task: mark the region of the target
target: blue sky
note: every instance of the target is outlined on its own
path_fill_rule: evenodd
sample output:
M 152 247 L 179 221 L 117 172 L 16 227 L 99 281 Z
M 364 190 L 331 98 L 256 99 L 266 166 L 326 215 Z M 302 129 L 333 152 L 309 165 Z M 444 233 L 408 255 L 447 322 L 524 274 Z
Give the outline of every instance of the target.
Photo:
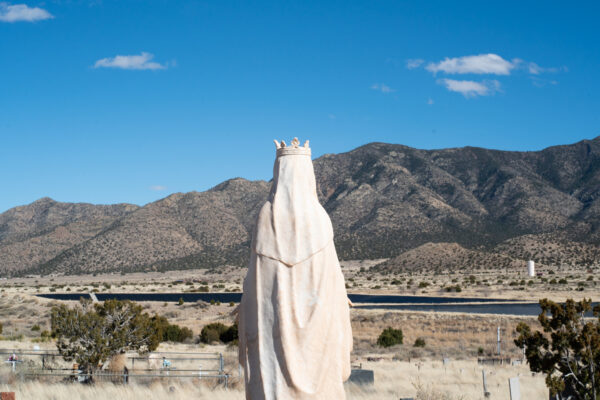
M 270 179 L 274 154 L 273 139 L 310 138 L 314 156 L 346 151 L 372 141 L 399 143 L 420 148 L 460 147 L 466 145 L 515 150 L 535 150 L 557 144 L 570 143 L 600 135 L 600 34 L 596 28 L 600 15 L 598 2 L 578 2 L 576 6 L 561 2 L 455 2 L 317 1 L 313 2 L 145 1 L 88 1 L 0 2 L 0 211 L 48 196 L 60 201 L 145 204 L 174 192 L 203 191 L 228 178 Z

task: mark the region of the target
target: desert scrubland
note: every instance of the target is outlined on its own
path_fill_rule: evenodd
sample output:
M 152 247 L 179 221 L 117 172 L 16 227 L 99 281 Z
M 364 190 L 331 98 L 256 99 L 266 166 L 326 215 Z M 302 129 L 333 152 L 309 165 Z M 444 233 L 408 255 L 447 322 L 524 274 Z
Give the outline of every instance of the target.
M 478 366 L 477 357 L 495 356 L 497 327 L 502 331 L 502 355 L 516 360 L 521 358 L 521 351 L 513 343 L 516 325 L 522 320 L 537 327 L 537 320 L 533 317 L 359 309 L 353 308 L 351 313 L 354 342 L 352 365 L 374 370 L 375 386 L 347 385 L 348 399 L 396 399 L 404 397 L 423 399 L 479 399 L 483 395 L 482 370 L 486 371 L 489 391 L 494 399 L 509 399 L 508 378 L 519 376 L 523 398 L 539 399 L 548 396 L 542 375 L 531 375 L 527 365 Z M 55 348 L 53 340 L 42 335 L 49 330 L 49 310 L 57 301 L 35 296 L 40 293 L 192 292 L 205 291 L 215 292 L 240 291 L 245 269 L 229 267 L 218 271 L 180 271 L 176 273 L 154 273 L 32 277 L 0 281 L 0 322 L 4 325 L 0 348 L 9 349 Z M 231 375 L 228 391 L 213 379 L 158 379 L 141 382 L 131 381 L 128 386 L 102 382 L 95 385 L 65 384 L 56 379 L 43 381 L 22 379 L 10 373 L 8 364 L 2 365 L 1 382 L 2 390 L 15 390 L 18 398 L 57 399 L 68 397 L 86 399 L 186 399 L 190 398 L 239 399 L 244 397 L 236 360 L 236 347 L 198 344 L 198 337 L 203 326 L 212 322 L 234 323 L 236 305 L 198 301 L 194 303 L 158 302 L 140 302 L 146 313 L 165 315 L 170 322 L 190 328 L 194 334 L 194 339 L 182 344 L 163 343 L 157 351 L 222 352 L 225 357 L 225 371 Z M 596 300 L 600 297 L 595 276 L 583 270 L 544 270 L 541 276 L 530 278 L 517 271 L 480 271 L 470 274 L 445 271 L 439 274 L 424 272 L 391 273 L 372 268 L 382 262 L 376 261 L 346 261 L 342 263 L 349 293 L 371 293 L 457 297 L 506 298 L 533 301 L 546 297 L 556 300 L 590 298 Z M 378 336 L 387 326 L 403 330 L 404 344 L 383 349 L 375 344 Z M 414 347 L 417 338 L 424 339 L 425 347 Z
M 537 276 L 529 278 L 525 268 L 500 268 L 492 267 L 475 270 L 444 269 L 440 270 L 421 270 L 391 269 L 384 268 L 386 259 L 345 261 L 341 262 L 348 293 L 388 294 L 428 296 L 469 297 L 509 299 L 535 301 L 545 297 L 560 301 L 570 298 L 597 298 L 600 291 L 600 279 L 597 275 L 599 268 L 566 267 L 537 267 Z M 122 274 L 113 273 L 78 275 L 61 275 L 31 276 L 0 281 L 0 293 L 20 293 L 27 294 L 50 293 L 83 293 L 96 292 L 103 293 L 170 292 L 241 292 L 246 268 L 226 266 L 218 269 L 210 269 Z

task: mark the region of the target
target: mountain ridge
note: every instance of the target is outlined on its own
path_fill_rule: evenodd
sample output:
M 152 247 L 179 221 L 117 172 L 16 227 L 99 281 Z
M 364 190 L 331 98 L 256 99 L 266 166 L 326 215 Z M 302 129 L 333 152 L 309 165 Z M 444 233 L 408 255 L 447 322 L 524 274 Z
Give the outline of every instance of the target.
M 314 160 L 318 197 L 331 217 L 336 237 L 336 245 L 341 258 L 393 258 L 430 242 L 455 243 L 469 251 L 483 251 L 517 257 L 499 244 L 527 235 L 554 235 L 570 249 L 574 243 L 585 243 L 586 252 L 593 254 L 593 245 L 600 243 L 600 137 L 567 145 L 552 146 L 538 151 L 519 152 L 470 147 L 428 150 L 416 149 L 404 145 L 373 142 L 344 153 L 324 155 Z M 61 203 L 47 198 L 0 213 L 0 272 L 8 275 L 31 273 L 77 273 L 101 271 L 138 271 L 189 268 L 213 268 L 223 264 L 244 265 L 257 212 L 268 195 L 270 182 L 231 178 L 203 192 L 175 193 L 143 206 L 127 204 L 95 205 L 84 203 Z

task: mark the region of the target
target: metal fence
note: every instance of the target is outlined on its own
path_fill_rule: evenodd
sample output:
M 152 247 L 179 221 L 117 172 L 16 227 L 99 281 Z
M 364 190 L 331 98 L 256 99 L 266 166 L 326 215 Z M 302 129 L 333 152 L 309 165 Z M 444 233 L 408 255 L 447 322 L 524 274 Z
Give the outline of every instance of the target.
M 207 379 L 215 380 L 218 385 L 223 385 L 227 390 L 231 376 L 225 373 L 207 373 L 198 371 L 186 370 L 162 370 L 158 371 L 150 370 L 139 370 L 124 372 L 101 371 L 93 373 L 88 373 L 78 370 L 30 370 L 28 371 L 22 371 L 19 375 L 25 378 L 32 379 L 42 379 L 50 377 L 76 382 L 106 382 L 127 384 L 132 383 L 148 383 L 157 379 L 163 380 L 186 379 L 200 380 Z
M 57 350 L 51 350 L 0 349 L 0 355 L 11 368 L 13 373 L 25 379 L 42 379 L 46 380 L 54 378 L 72 381 L 85 382 L 92 380 L 96 382 L 103 381 L 126 384 L 132 382 L 141 383 L 164 379 L 213 380 L 216 384 L 228 387 L 231 376 L 224 371 L 225 367 L 223 353 L 181 352 L 155 352 L 144 355 L 132 354 L 124 354 L 125 358 L 122 369 L 117 371 L 104 368 L 92 373 L 87 373 L 78 369 L 77 364 L 71 364 L 63 360 Z

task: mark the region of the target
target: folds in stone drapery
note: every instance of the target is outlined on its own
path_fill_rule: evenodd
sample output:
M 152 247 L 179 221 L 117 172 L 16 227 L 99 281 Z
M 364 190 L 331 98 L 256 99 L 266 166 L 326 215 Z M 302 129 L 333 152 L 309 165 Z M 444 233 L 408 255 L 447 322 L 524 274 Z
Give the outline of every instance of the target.
M 283 151 L 279 148 L 274 170 L 273 186 L 268 200 L 260 211 L 254 236 L 248 273 L 244 282 L 244 292 L 240 310 L 239 329 L 240 335 L 239 350 L 240 362 L 245 369 L 246 397 L 252 400 L 273 399 L 345 399 L 343 384 L 350 374 L 350 354 L 352 342 L 348 303 L 344 280 L 333 242 L 333 232 L 328 215 L 318 202 L 313 168 L 309 148 L 300 148 L 296 145 Z

